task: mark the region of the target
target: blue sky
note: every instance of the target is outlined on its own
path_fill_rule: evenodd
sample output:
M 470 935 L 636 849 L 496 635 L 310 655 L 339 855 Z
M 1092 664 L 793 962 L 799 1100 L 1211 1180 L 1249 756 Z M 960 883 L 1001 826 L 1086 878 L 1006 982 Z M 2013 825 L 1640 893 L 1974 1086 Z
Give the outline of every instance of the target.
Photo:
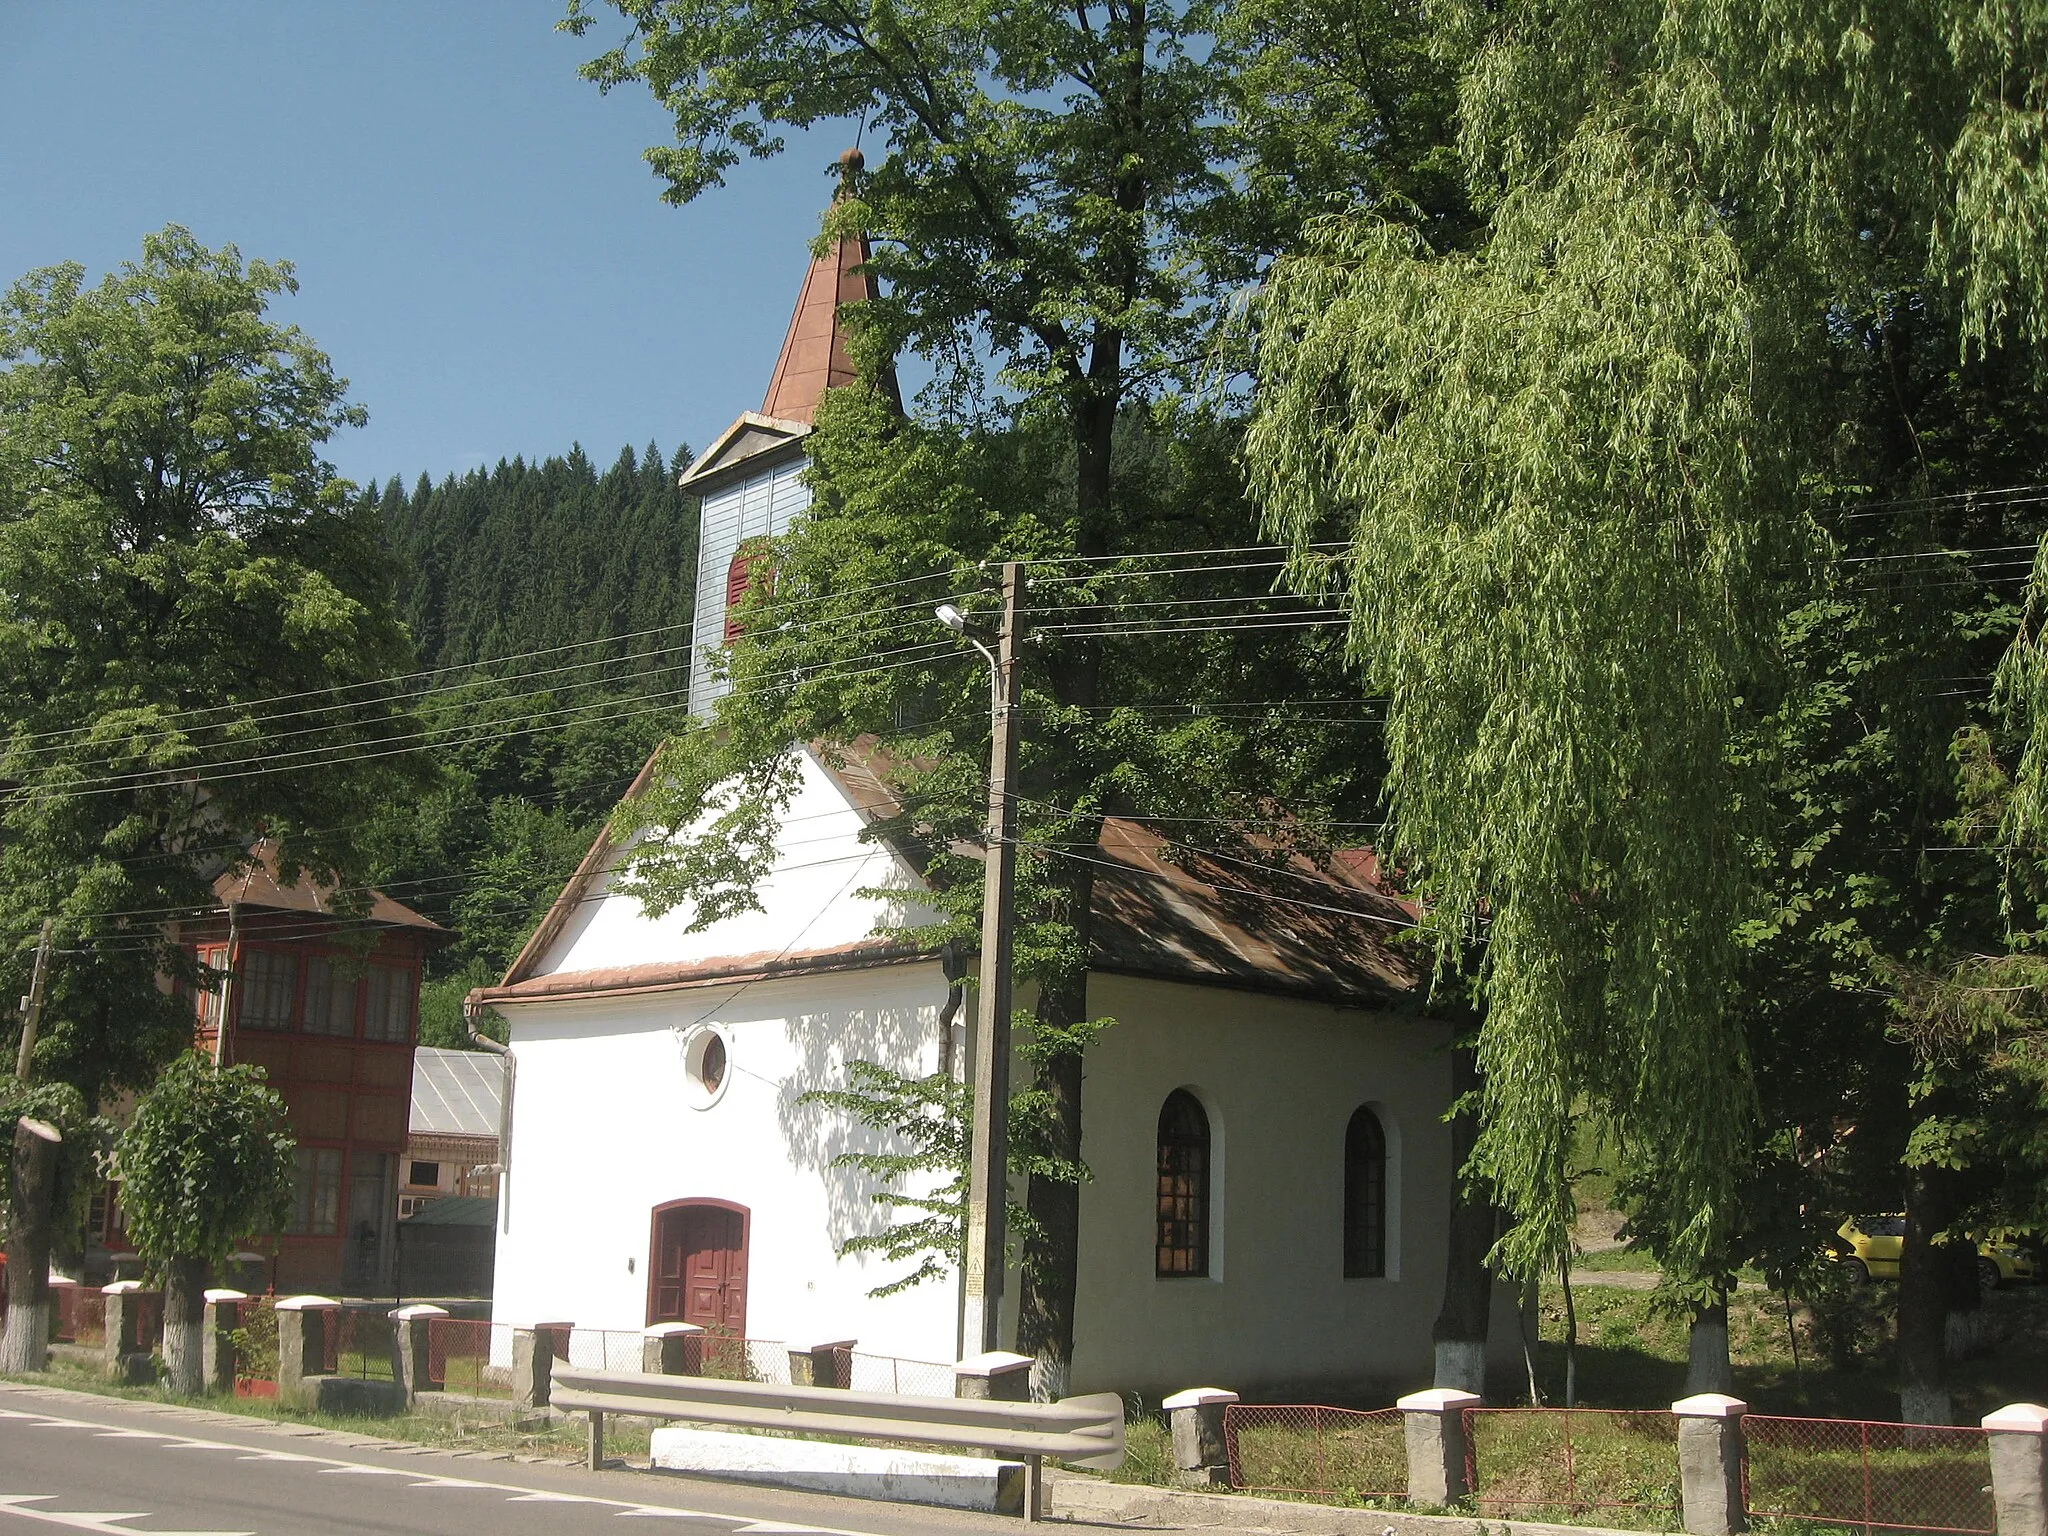
M 330 444 L 330 458 L 355 479 L 444 474 L 507 457 L 564 452 L 577 440 L 602 464 L 624 444 L 702 447 L 740 411 L 759 407 L 830 187 L 829 166 L 851 129 L 825 126 L 773 162 L 743 164 L 726 187 L 681 210 L 665 205 L 640 152 L 667 137 L 667 120 L 641 87 L 604 96 L 576 76 L 577 64 L 610 41 L 605 23 L 582 41 L 553 31 L 557 0 L 317 4 L 304 0 L 181 0 L 177 4 L 0 2 L 0 282 L 64 259 L 98 273 L 138 254 L 143 234 L 176 221 L 208 244 L 296 262 L 302 292 L 276 309 L 325 348 L 372 419 Z

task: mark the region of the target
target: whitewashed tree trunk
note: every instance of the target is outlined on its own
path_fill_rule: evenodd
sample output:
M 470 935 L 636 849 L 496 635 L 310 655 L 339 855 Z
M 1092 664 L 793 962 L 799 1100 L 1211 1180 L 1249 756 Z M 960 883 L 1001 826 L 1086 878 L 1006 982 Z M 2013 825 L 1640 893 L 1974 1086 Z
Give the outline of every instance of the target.
M 177 1396 L 198 1396 L 204 1391 L 204 1296 L 208 1279 L 208 1266 L 203 1259 L 174 1259 L 167 1264 L 164 1297 L 163 1353 L 166 1389 Z
M 48 1277 L 52 1199 L 58 1146 L 31 1131 L 26 1119 L 15 1125 L 10 1170 L 10 1220 L 7 1241 L 8 1314 L 4 1336 L 0 1336 L 0 1371 L 15 1374 L 44 1371 L 47 1367 L 51 1317 Z

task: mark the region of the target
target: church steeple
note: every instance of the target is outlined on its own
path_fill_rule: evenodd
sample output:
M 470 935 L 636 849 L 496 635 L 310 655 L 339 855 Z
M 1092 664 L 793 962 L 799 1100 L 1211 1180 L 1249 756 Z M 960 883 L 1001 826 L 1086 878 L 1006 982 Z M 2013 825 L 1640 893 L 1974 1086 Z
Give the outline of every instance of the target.
M 781 351 L 764 399 L 760 414 L 778 420 L 811 423 L 826 390 L 853 383 L 858 375 L 846 347 L 846 321 L 841 306 L 877 298 L 879 290 L 873 274 L 857 270 L 870 259 L 870 243 L 865 235 L 844 235 L 822 256 L 814 258 L 807 270 Z M 834 201 L 851 195 L 853 180 L 865 165 L 860 150 L 848 148 L 839 159 L 839 184 Z M 892 400 L 898 397 L 892 369 L 878 382 Z

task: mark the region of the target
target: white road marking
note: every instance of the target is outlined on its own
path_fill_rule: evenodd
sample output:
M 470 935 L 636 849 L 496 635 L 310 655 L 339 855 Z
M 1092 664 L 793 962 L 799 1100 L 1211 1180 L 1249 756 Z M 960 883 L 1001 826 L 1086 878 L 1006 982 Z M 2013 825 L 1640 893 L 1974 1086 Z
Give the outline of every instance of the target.
M 514 1497 L 507 1502 L 574 1503 L 600 1503 L 604 1501 L 583 1495 L 552 1492 L 534 1492 Z
M 409 1478 L 411 1487 L 480 1489 L 505 1494 L 508 1501 L 584 1502 L 612 1508 L 621 1517 L 715 1520 L 732 1528 L 735 1536 L 877 1536 L 844 1528 L 754 1520 L 745 1516 L 581 1495 L 553 1495 L 524 1486 L 453 1478 L 420 1479 L 418 1469 L 394 1468 L 299 1453 L 260 1450 L 241 1444 L 131 1430 L 127 1426 L 0 1408 L 0 1420 L 12 1420 L 32 1427 L 71 1428 L 93 1431 L 100 1437 L 159 1439 L 166 1449 L 218 1449 L 244 1453 L 237 1459 L 299 1461 L 319 1465 L 320 1475 L 348 1475 Z M 0 1495 L 0 1512 L 120 1536 L 255 1536 L 249 1532 L 140 1532 L 105 1522 L 147 1518 L 139 1514 L 80 1515 L 23 1508 L 25 1502 L 46 1502 L 56 1495 Z M 306 1435 L 321 1433 L 315 1427 L 250 1426 L 260 1432 L 282 1432 Z M 102 1523 L 81 1525 L 87 1519 Z
M 50 1524 L 112 1536 L 257 1536 L 251 1531 L 137 1531 L 125 1522 L 148 1518 L 147 1512 L 78 1512 L 35 1509 L 27 1505 L 52 1501 L 56 1495 L 0 1495 L 0 1512 Z

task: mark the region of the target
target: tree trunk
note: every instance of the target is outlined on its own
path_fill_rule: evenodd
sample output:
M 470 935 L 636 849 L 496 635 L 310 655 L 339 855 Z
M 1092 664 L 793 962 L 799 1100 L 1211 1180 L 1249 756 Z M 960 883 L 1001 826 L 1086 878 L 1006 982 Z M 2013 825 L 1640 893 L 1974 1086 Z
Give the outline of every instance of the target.
M 1946 1259 L 1947 1307 L 1944 1332 L 1946 1357 L 1952 1364 L 1973 1358 L 1983 1350 L 1985 1320 L 1978 1253 L 1974 1243 L 1958 1240 L 1942 1246 Z
M 1690 1323 L 1688 1342 L 1688 1365 L 1684 1391 L 1687 1396 L 1712 1393 L 1732 1396 L 1734 1387 L 1729 1342 L 1727 1301 L 1724 1294 L 1715 1303 L 1696 1309 Z
M 8 1307 L 4 1337 L 0 1337 L 0 1371 L 12 1374 L 41 1371 L 47 1368 L 51 1318 L 48 1276 L 57 1145 L 32 1131 L 26 1118 L 16 1124 L 12 1149 L 6 1275 Z
M 1036 1229 L 1024 1245 L 1018 1335 L 1020 1352 L 1034 1356 L 1031 1380 L 1034 1401 L 1053 1401 L 1067 1394 L 1071 1368 L 1078 1269 L 1079 1184 L 1032 1174 L 1025 1200 Z M 1048 1154 L 1065 1162 L 1080 1163 L 1082 1057 L 1075 1053 L 1055 1057 L 1038 1065 L 1034 1086 L 1050 1099 Z M 1086 1018 L 1086 973 L 1041 988 L 1037 1018 L 1053 1027 L 1065 1028 Z M 1081 896 L 1092 894 L 1092 880 L 1087 880 Z
M 1451 1117 L 1453 1179 L 1450 1187 L 1446 1269 L 1441 1307 L 1432 1329 L 1435 1356 L 1433 1386 L 1484 1394 L 1493 1281 L 1484 1260 L 1495 1238 L 1497 1215 L 1487 1190 L 1477 1181 L 1468 1181 L 1459 1176 L 1470 1157 L 1480 1126 L 1475 1106 Z M 1476 1093 L 1480 1085 L 1476 1047 L 1456 1046 L 1451 1055 L 1452 1091 L 1455 1099 Z
M 1946 1228 L 1953 1216 L 1952 1179 L 1944 1169 L 1916 1166 L 1907 1170 L 1907 1209 L 1897 1301 L 1897 1344 L 1901 1419 L 1907 1423 L 1946 1425 L 1954 1421 L 1947 1375 L 1948 1255 L 1930 1239 Z
M 209 1269 L 205 1259 L 177 1258 L 167 1263 L 163 1301 L 163 1353 L 166 1387 L 174 1396 L 199 1396 L 204 1390 L 203 1320 Z

